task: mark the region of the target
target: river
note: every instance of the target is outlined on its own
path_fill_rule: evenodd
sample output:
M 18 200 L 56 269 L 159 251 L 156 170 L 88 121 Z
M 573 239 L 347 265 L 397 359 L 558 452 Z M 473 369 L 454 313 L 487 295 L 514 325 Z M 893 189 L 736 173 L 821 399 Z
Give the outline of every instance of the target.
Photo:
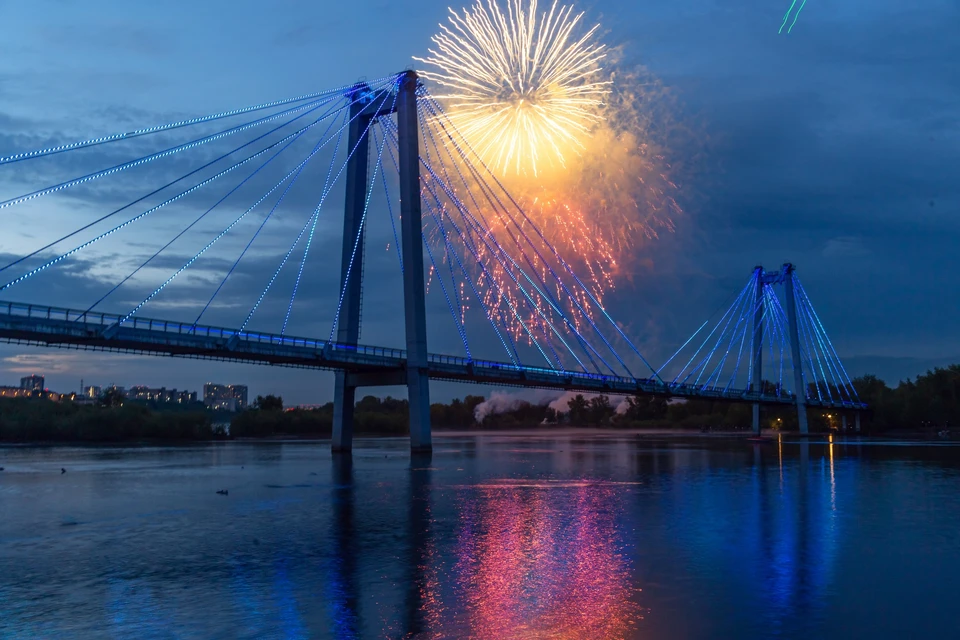
M 351 459 L 333 458 L 324 442 L 224 443 L 184 447 L 27 447 L 0 450 L 0 638 L 40 637 L 201 638 L 738 638 L 960 638 L 956 587 L 960 570 L 960 448 L 948 445 L 788 439 L 755 446 L 741 439 L 563 432 L 555 435 L 438 435 L 432 459 L 410 459 L 406 439 L 360 439 Z

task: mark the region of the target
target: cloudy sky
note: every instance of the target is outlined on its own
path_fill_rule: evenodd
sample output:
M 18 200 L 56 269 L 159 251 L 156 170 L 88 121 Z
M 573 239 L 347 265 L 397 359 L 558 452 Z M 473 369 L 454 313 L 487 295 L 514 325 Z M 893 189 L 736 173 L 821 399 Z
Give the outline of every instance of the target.
M 960 292 L 956 246 L 960 233 L 960 5 L 954 0 L 901 1 L 808 0 L 791 34 L 777 34 L 787 0 L 720 2 L 710 0 L 595 0 L 580 4 L 632 64 L 643 64 L 668 87 L 685 142 L 670 150 L 681 172 L 679 201 L 684 210 L 675 233 L 640 248 L 631 278 L 621 282 L 609 305 L 652 361 L 661 361 L 744 283 L 754 265 L 793 262 L 851 374 L 874 372 L 894 382 L 937 364 L 960 361 Z M 390 73 L 410 66 L 445 17 L 447 1 L 338 3 L 221 1 L 145 3 L 109 1 L 0 0 L 0 155 L 291 96 Z M 325 373 L 129 356 L 67 352 L 0 345 L 0 384 L 14 384 L 25 373 L 44 373 L 52 389 L 67 390 L 86 384 L 138 384 L 197 389 L 207 380 L 250 384 L 252 393 L 281 393 L 289 403 L 324 402 L 331 397 L 332 377 Z M 202 195 L 136 232 L 116 235 L 36 278 L 32 287 L 10 287 L 0 298 L 84 308 L 110 290 L 118 274 L 128 274 L 166 240 L 217 200 Z M 142 194 L 144 183 L 184 174 L 176 158 L 162 168 L 132 171 L 131 178 L 0 210 L 4 223 L 0 244 L 3 264 Z M 253 280 L 273 271 L 316 199 L 309 187 L 323 181 L 323 163 L 311 167 L 232 278 L 203 321 L 236 326 L 262 286 Z M 316 253 L 290 325 L 296 333 L 322 336 L 329 331 L 337 278 L 341 196 L 332 194 L 317 230 Z M 148 315 L 191 321 L 249 239 L 249 234 L 224 241 L 153 303 Z M 391 319 L 402 313 L 394 257 L 372 231 L 363 342 L 398 345 L 402 332 Z M 82 156 L 0 168 L 0 200 L 123 159 L 109 145 Z M 197 225 L 198 237 L 165 254 L 140 275 L 169 275 L 244 207 L 228 208 Z M 121 311 L 145 297 L 132 286 L 119 290 L 97 308 Z M 431 332 L 431 350 L 457 352 L 456 331 Z M 263 320 L 282 318 L 286 307 L 279 294 L 264 304 Z M 436 384 L 434 396 L 443 399 L 472 389 Z M 264 184 L 275 182 L 290 165 L 264 171 Z M 435 294 L 431 303 L 438 325 L 444 302 Z M 278 278 L 277 288 L 288 292 L 295 274 Z M 156 149 L 145 142 L 130 145 L 125 152 Z

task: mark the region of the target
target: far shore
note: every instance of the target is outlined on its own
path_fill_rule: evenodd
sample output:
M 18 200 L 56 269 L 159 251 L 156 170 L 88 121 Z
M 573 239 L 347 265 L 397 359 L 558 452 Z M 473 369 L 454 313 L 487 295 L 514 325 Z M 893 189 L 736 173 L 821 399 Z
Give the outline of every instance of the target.
M 686 428 L 661 429 L 625 429 L 598 427 L 545 426 L 513 429 L 457 429 L 435 428 L 432 435 L 438 439 L 462 437 L 551 438 L 563 437 L 596 438 L 620 438 L 627 436 L 642 438 L 677 437 L 696 439 L 734 439 L 749 440 L 753 438 L 753 432 L 745 430 L 718 430 L 704 431 Z M 175 448 L 216 444 L 330 443 L 330 436 L 290 435 L 275 436 L 171 440 L 167 439 L 139 439 L 108 441 L 68 441 L 0 442 L 0 449 L 74 447 L 94 448 L 127 447 L 166 447 Z M 834 433 L 835 442 L 854 441 L 889 442 L 950 442 L 960 440 L 960 433 L 954 432 L 942 437 L 937 431 L 900 430 L 877 435 L 868 435 L 852 433 Z M 772 442 L 781 437 L 785 441 L 794 441 L 827 439 L 830 433 L 811 433 L 804 436 L 796 432 L 780 432 L 773 430 L 763 430 L 761 438 Z M 356 440 L 405 440 L 409 435 L 392 433 L 362 433 L 353 435 Z

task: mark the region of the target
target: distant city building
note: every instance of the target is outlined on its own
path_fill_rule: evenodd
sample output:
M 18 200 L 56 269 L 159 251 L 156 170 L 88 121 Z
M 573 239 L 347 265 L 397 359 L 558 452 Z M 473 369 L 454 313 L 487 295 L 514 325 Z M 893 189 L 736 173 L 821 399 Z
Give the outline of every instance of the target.
M 35 391 L 43 391 L 45 381 L 44 376 L 33 375 L 31 376 L 23 377 L 20 381 L 20 388 L 23 389 Z
M 30 397 L 45 398 L 56 401 L 61 400 L 61 394 L 44 390 L 42 389 L 38 390 L 33 388 L 16 387 L 8 386 L 0 386 L 0 397 L 11 398 L 25 398 Z
M 246 385 L 226 385 L 211 383 L 205 383 L 203 389 L 203 400 L 206 407 L 213 410 L 232 411 L 241 411 L 246 409 L 248 404 L 248 390 Z
M 31 389 L 27 389 L 20 387 L 0 386 L 0 397 L 8 398 L 27 397 L 34 395 L 34 391 Z
M 120 386 L 115 385 L 111 385 L 107 387 L 102 389 L 102 394 L 106 394 L 108 392 L 113 392 L 123 397 L 126 397 L 126 392 L 125 388 Z
M 179 391 L 177 389 L 155 388 L 149 388 L 145 386 L 133 386 L 127 392 L 126 397 L 131 400 L 152 401 L 160 403 L 170 403 L 185 404 L 197 401 L 197 392 Z
M 87 398 L 96 399 L 100 397 L 102 390 L 100 386 L 87 386 L 81 389 L 81 395 Z

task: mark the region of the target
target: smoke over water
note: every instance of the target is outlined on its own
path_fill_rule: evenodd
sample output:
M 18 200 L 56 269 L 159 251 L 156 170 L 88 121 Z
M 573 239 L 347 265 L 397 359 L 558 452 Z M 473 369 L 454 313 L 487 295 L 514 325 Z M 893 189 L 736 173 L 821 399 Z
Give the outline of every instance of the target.
M 540 390 L 530 390 L 512 393 L 497 391 L 492 392 L 489 398 L 475 407 L 474 416 L 476 422 L 480 423 L 489 416 L 515 411 L 526 404 L 540 406 L 547 406 L 560 414 L 565 414 L 569 412 L 569 401 L 580 394 L 588 401 L 603 394 L 580 393 L 569 391 L 563 392 Z M 628 408 L 627 396 L 607 396 L 617 415 L 622 415 Z

